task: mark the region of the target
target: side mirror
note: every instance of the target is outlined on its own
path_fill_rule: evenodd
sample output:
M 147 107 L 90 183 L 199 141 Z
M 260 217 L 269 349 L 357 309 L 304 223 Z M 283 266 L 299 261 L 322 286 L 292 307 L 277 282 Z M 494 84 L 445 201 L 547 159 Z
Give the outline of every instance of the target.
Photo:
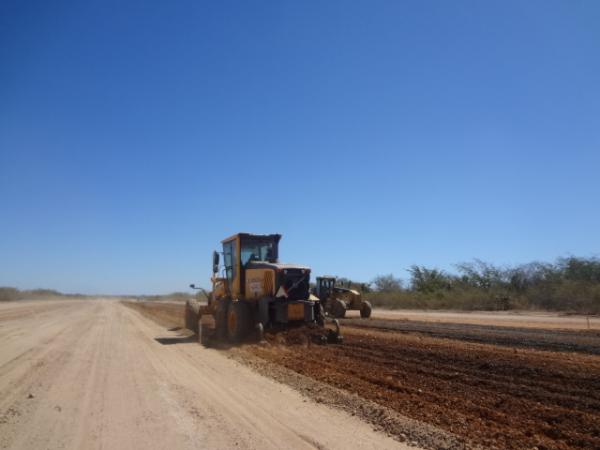
M 193 289 L 195 289 L 195 287 L 196 289 L 195 284 L 190 284 L 189 287 Z
M 217 251 L 213 251 L 213 273 L 217 273 L 218 271 L 219 262 L 220 258 L 219 259 L 219 254 Z

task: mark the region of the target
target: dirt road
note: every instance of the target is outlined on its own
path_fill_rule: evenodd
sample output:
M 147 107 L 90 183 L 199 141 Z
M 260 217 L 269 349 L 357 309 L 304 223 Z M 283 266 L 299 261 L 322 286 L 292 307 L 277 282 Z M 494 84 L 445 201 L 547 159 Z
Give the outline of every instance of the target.
M 290 388 L 260 375 L 216 350 L 207 350 L 176 330 L 170 331 L 113 300 L 57 301 L 0 304 L 0 448 L 25 449 L 40 448 L 177 449 L 198 448 L 407 448 L 349 414 L 314 402 Z

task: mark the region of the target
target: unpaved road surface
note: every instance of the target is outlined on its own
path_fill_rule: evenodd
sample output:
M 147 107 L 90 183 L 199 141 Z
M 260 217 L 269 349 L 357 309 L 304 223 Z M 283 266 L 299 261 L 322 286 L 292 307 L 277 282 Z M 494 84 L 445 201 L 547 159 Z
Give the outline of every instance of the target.
M 230 358 L 222 351 L 205 349 L 177 329 L 172 331 L 114 300 L 0 303 L 0 448 L 23 449 L 119 449 L 258 448 L 263 449 L 296 448 L 407 448 L 401 444 L 349 414 L 312 401 L 291 388 L 261 375 Z

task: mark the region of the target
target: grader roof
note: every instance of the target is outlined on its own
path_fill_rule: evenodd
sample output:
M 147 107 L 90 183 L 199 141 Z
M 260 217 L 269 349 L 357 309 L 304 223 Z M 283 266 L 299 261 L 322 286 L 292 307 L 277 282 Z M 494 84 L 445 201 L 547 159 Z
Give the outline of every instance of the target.
M 228 242 L 237 238 L 245 239 L 274 239 L 278 243 L 282 236 L 281 234 L 263 234 L 241 233 L 237 233 L 221 241 L 223 243 Z

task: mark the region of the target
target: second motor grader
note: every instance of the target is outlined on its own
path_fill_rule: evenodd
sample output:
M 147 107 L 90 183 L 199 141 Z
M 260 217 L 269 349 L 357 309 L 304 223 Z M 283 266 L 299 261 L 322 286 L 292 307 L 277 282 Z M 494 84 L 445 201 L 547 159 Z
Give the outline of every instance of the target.
M 331 276 L 316 277 L 316 284 L 315 293 L 319 298 L 327 315 L 337 318 L 344 318 L 347 310 L 359 310 L 361 318 L 369 318 L 371 315 L 372 307 L 369 301 L 363 300 L 361 293 L 356 290 L 338 286 L 336 278 Z

